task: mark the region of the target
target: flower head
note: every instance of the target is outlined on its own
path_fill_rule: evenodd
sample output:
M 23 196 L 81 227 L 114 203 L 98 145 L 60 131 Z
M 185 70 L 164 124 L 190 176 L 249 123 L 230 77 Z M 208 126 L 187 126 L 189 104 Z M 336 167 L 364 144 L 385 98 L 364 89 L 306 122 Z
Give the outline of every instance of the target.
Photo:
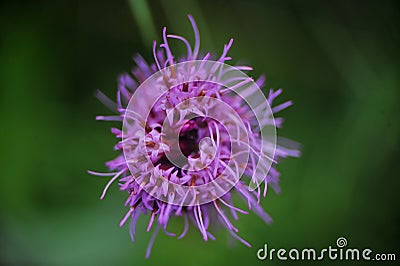
M 283 146 L 276 142 L 276 127 L 282 127 L 283 118 L 274 118 L 274 114 L 291 105 L 290 101 L 271 108 L 273 101 L 282 91 L 270 91 L 267 98 L 260 90 L 265 80 L 261 77 L 255 81 L 245 73 L 252 70 L 249 66 L 230 66 L 225 63 L 231 59 L 227 54 L 233 43 L 233 38 L 224 47 L 221 56 L 213 61 L 209 52 L 199 57 L 200 39 L 198 30 L 193 18 L 189 16 L 195 35 L 194 49 L 187 40 L 180 36 L 167 34 L 165 27 L 163 31 L 163 42 L 158 51 L 156 41 L 153 46 L 154 64 L 149 64 L 140 56 L 135 57 L 136 66 L 130 74 L 120 75 L 118 86 L 117 100 L 115 104 L 99 91 L 99 99 L 112 109 L 118 112 L 118 116 L 97 116 L 98 120 L 113 120 L 123 122 L 122 130 L 114 128 L 110 131 L 120 140 L 114 148 L 122 152 L 118 157 L 106 163 L 111 173 L 89 172 L 101 176 L 112 176 L 101 196 L 101 200 L 110 185 L 117 180 L 121 189 L 129 194 L 125 204 L 128 210 L 121 222 L 121 227 L 129 218 L 131 236 L 134 241 L 137 220 L 141 214 L 149 216 L 147 231 L 154 230 L 146 255 L 148 257 L 156 235 L 161 228 L 168 235 L 176 235 L 167 231 L 168 222 L 171 216 L 183 217 L 185 225 L 179 239 L 185 236 L 191 223 L 198 229 L 204 240 L 215 239 L 211 232 L 215 229 L 215 225 L 221 225 L 233 236 L 249 247 L 251 245 L 236 234 L 240 231 L 233 225 L 232 219 L 238 219 L 238 213 L 247 214 L 248 212 L 234 206 L 232 195 L 236 194 L 246 202 L 249 208 L 268 223 L 272 220 L 260 205 L 261 194 L 265 197 L 269 185 L 279 193 L 278 179 L 279 173 L 275 168 L 280 159 L 290 156 L 300 156 L 295 144 Z M 185 57 L 175 58 L 168 43 L 174 39 L 183 42 L 188 49 Z

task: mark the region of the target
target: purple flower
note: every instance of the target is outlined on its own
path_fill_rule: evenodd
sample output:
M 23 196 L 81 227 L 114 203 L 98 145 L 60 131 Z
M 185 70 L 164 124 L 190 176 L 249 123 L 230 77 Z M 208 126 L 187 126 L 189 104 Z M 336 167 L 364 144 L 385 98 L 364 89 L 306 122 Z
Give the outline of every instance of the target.
M 146 254 L 148 258 L 155 238 L 160 229 L 172 236 L 176 235 L 167 231 L 168 222 L 171 216 L 183 217 L 184 228 L 178 239 L 185 236 L 191 223 L 198 229 L 204 240 L 215 239 L 211 232 L 219 225 L 225 228 L 232 236 L 248 246 L 251 245 L 240 237 L 232 221 L 238 219 L 238 213 L 247 214 L 248 212 L 234 206 L 232 194 L 236 194 L 246 202 L 249 208 L 268 223 L 272 220 L 260 205 L 261 194 L 265 197 L 269 185 L 279 193 L 279 173 L 275 167 L 282 158 L 300 155 L 297 144 L 288 140 L 276 140 L 275 129 L 282 126 L 283 119 L 272 115 L 291 105 L 290 101 L 271 108 L 274 100 L 283 90 L 271 91 L 266 99 L 260 90 L 265 80 L 261 77 L 255 81 L 244 73 L 253 69 L 247 66 L 229 66 L 224 63 L 232 59 L 227 54 L 233 43 L 233 38 L 225 45 L 221 56 L 212 61 L 210 52 L 199 56 L 200 39 L 198 30 L 193 17 L 189 16 L 195 35 L 195 44 L 193 49 L 187 40 L 180 36 L 167 34 L 164 27 L 163 34 L 163 42 L 158 51 L 156 41 L 153 46 L 154 64 L 149 64 L 140 56 L 135 57 L 136 66 L 130 74 L 122 74 L 119 79 L 116 104 L 99 91 L 97 96 L 107 106 L 119 114 L 115 116 L 98 116 L 97 120 L 116 121 L 123 122 L 122 130 L 114 128 L 110 130 L 120 140 L 114 148 L 122 152 L 118 157 L 106 163 L 111 173 L 88 172 L 95 175 L 112 177 L 101 195 L 102 200 L 110 185 L 117 179 L 121 190 L 128 192 L 128 197 L 125 204 L 129 209 L 119 225 L 121 226 L 130 218 L 130 232 L 133 241 L 135 236 L 136 223 L 140 215 L 149 215 L 147 231 L 154 230 Z M 173 39 L 180 41 L 187 47 L 186 57 L 175 58 L 168 43 Z

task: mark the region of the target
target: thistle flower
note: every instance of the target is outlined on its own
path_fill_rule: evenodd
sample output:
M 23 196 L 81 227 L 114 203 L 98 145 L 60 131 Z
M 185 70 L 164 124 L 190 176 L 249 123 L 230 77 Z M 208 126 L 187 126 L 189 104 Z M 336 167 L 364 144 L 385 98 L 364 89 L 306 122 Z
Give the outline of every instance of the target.
M 291 105 L 290 101 L 271 108 L 274 100 L 283 90 L 270 90 L 267 99 L 260 90 L 265 81 L 263 76 L 255 81 L 244 73 L 253 70 L 247 66 L 230 66 L 224 63 L 232 59 L 227 54 L 233 43 L 233 38 L 225 45 L 221 56 L 214 61 L 211 54 L 207 53 L 200 57 L 200 38 L 198 29 L 193 18 L 189 15 L 195 37 L 194 49 L 184 37 L 166 33 L 166 27 L 163 31 L 163 42 L 158 51 L 156 41 L 153 46 L 154 64 L 149 64 L 140 56 L 135 57 L 136 66 L 130 74 L 123 74 L 119 78 L 116 104 L 99 91 L 97 96 L 107 106 L 119 114 L 115 116 L 98 116 L 96 120 L 115 121 L 123 122 L 122 130 L 112 127 L 111 132 L 120 140 L 114 148 L 122 153 L 116 158 L 106 163 L 111 173 L 88 172 L 95 175 L 112 177 L 105 187 L 101 199 L 114 181 L 118 180 L 120 190 L 128 192 L 128 197 L 125 203 L 128 210 L 121 222 L 120 227 L 130 218 L 130 233 L 133 242 L 135 237 L 136 223 L 140 215 L 150 216 L 146 231 L 154 230 L 146 254 L 147 258 L 157 234 L 161 228 L 167 235 L 176 236 L 166 230 L 170 216 L 182 217 L 184 221 L 183 232 L 178 236 L 179 240 L 187 234 L 190 223 L 198 229 L 204 240 L 215 239 L 211 232 L 219 226 L 225 228 L 232 236 L 247 246 L 251 245 L 237 234 L 239 230 L 233 224 L 232 219 L 238 219 L 238 213 L 249 214 L 246 210 L 235 207 L 232 195 L 236 194 L 246 202 L 249 210 L 253 211 L 267 223 L 271 223 L 271 218 L 260 205 L 261 194 L 265 197 L 269 185 L 279 193 L 279 173 L 275 167 L 282 158 L 300 155 L 297 145 L 287 139 L 285 146 L 276 143 L 276 127 L 282 127 L 283 118 L 274 118 L 274 114 Z M 174 39 L 180 41 L 187 47 L 187 55 L 178 59 L 172 53 L 168 42 Z

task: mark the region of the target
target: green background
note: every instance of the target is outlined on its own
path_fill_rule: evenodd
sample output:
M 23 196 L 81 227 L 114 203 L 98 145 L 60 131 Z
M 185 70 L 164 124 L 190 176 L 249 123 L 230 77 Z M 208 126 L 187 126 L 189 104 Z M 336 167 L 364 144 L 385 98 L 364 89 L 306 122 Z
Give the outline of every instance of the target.
M 398 17 L 399 9 L 395 1 L 145 1 L 13 1 L 0 3 L 0 134 L 0 264 L 11 265 L 258 265 L 281 265 L 279 261 L 257 261 L 256 251 L 266 243 L 273 248 L 321 248 L 335 245 L 337 237 L 347 237 L 349 247 L 370 248 L 375 252 L 399 254 L 399 130 L 399 59 L 397 52 L 400 42 Z M 275 221 L 267 226 L 255 215 L 242 215 L 236 223 L 241 235 L 253 244 L 251 248 L 229 241 L 224 231 L 216 232 L 217 241 L 204 242 L 198 230 L 193 230 L 182 240 L 160 234 L 155 243 L 150 260 L 143 259 L 150 235 L 144 231 L 148 217 L 139 221 L 137 228 L 137 242 L 131 243 L 127 226 L 120 229 L 118 225 L 126 210 L 123 206 L 126 195 L 113 186 L 104 200 L 99 202 L 99 196 L 108 179 L 87 175 L 86 169 L 105 171 L 104 163 L 118 154 L 111 149 L 115 141 L 108 128 L 119 124 L 95 121 L 95 115 L 110 113 L 94 96 L 95 89 L 100 89 L 108 95 L 115 95 L 117 74 L 129 71 L 133 64 L 131 59 L 135 52 L 152 61 L 151 43 L 154 38 L 160 40 L 162 27 L 167 25 L 169 32 L 186 36 L 192 41 L 192 32 L 187 16 L 188 12 L 194 15 L 200 29 L 203 51 L 221 52 L 224 43 L 234 36 L 235 42 L 230 54 L 236 62 L 248 63 L 254 67 L 254 76 L 267 73 L 268 87 L 285 88 L 280 101 L 291 99 L 296 105 L 281 113 L 287 121 L 278 134 L 303 143 L 303 156 L 299 159 L 289 159 L 280 164 L 282 193 L 276 196 L 271 190 L 262 204 Z M 182 220 L 172 221 L 171 231 L 182 232 Z M 177 54 L 185 48 L 176 42 Z M 325 260 L 326 265 L 339 263 Z

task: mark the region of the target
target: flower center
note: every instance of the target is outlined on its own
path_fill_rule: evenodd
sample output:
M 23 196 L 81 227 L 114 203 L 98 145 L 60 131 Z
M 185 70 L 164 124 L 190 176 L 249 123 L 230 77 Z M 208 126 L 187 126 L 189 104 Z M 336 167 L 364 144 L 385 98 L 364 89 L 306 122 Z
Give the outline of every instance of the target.
M 154 162 L 153 160 L 155 166 L 159 165 L 160 168 L 165 170 L 175 166 L 181 174 L 180 168 L 185 165 L 189 165 L 189 167 L 194 167 L 193 164 L 196 163 L 196 168 L 204 168 L 206 160 L 208 162 L 213 159 L 215 148 L 212 143 L 211 139 L 215 139 L 215 129 L 209 129 L 214 120 L 211 118 L 198 117 L 188 120 L 181 128 L 178 134 L 180 138 L 172 139 L 165 137 L 163 140 L 170 148 L 167 155 L 163 152 Z M 202 167 L 198 163 L 197 161 L 202 162 Z M 217 125 L 218 121 L 213 124 Z
M 194 155 L 194 154 L 198 152 L 199 148 L 198 131 L 197 126 L 195 123 L 191 123 L 192 120 L 186 123 L 182 129 L 179 135 L 179 147 L 182 153 L 187 157 L 192 154 Z

